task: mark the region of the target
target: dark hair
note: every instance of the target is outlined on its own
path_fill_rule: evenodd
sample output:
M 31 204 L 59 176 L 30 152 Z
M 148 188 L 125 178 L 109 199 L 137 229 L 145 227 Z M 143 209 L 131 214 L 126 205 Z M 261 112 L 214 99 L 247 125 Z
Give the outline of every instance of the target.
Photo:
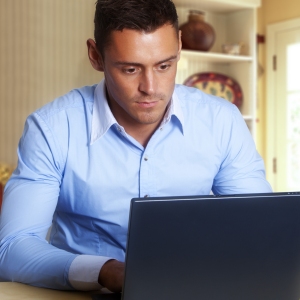
M 152 32 L 166 24 L 171 24 L 178 33 L 178 17 L 174 3 L 170 0 L 97 0 L 96 5 L 96 9 L 94 21 L 95 25 L 94 36 L 97 47 L 101 54 L 104 55 L 104 48 L 108 45 L 111 32 L 116 30 L 130 29 L 147 32 Z

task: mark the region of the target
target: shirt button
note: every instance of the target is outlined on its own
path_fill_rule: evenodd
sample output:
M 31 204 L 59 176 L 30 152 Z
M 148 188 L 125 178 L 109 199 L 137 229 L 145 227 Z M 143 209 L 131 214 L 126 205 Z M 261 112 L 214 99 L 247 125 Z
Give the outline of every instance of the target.
M 117 127 L 117 129 L 120 133 L 122 131 L 120 127 Z
M 145 159 L 143 160 L 148 161 L 148 158 L 146 157 L 143 158 Z
M 162 132 L 163 128 L 163 127 L 161 127 L 160 129 Z

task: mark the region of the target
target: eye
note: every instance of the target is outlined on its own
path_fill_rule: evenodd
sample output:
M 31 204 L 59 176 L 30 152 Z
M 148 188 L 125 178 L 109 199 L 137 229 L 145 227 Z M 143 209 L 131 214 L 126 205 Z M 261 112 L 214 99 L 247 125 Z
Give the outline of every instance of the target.
M 167 64 L 165 63 L 159 66 L 159 70 L 160 70 L 164 71 L 169 69 L 171 65 L 172 64 Z
M 131 67 L 123 69 L 123 72 L 127 74 L 133 74 L 137 72 L 137 68 Z

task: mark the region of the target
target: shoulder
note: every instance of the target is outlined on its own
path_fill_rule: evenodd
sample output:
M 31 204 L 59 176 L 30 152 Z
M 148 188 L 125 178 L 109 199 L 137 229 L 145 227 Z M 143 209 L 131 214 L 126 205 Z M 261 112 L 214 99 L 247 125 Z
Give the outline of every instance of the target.
M 86 86 L 81 88 L 75 89 L 47 104 L 34 112 L 27 118 L 24 129 L 23 136 L 28 136 L 31 141 L 35 137 L 41 139 L 46 138 L 48 141 L 55 140 L 55 144 L 60 144 L 62 148 L 67 149 L 68 147 L 66 143 L 72 137 L 73 139 L 78 138 L 82 140 L 88 140 L 87 134 L 89 131 L 92 115 L 94 97 L 94 93 L 96 86 Z
M 36 110 L 33 114 L 40 116 L 43 119 L 47 119 L 54 115 L 58 115 L 63 112 L 64 114 L 66 113 L 71 114 L 77 110 L 81 110 L 87 107 L 92 107 L 94 99 L 94 92 L 97 85 L 87 86 L 72 90 L 66 94 L 57 98 L 51 102 Z
M 240 113 L 236 106 L 224 99 L 219 97 L 207 94 L 197 88 L 189 87 L 182 85 L 176 85 L 175 90 L 175 94 L 181 107 L 185 114 L 188 114 L 190 118 L 193 115 L 204 118 L 212 118 L 216 117 L 240 114 Z
M 39 149 L 38 152 L 46 154 L 48 157 L 55 156 L 56 164 L 62 168 L 64 166 L 69 149 L 69 144 L 72 143 L 76 144 L 80 143 L 86 145 L 88 144 L 89 136 L 89 127 L 91 122 L 91 118 L 93 106 L 95 86 L 88 86 L 77 89 L 75 89 L 47 104 L 34 112 L 27 118 L 21 140 L 20 147 L 23 156 L 33 151 L 28 151 L 28 149 Z

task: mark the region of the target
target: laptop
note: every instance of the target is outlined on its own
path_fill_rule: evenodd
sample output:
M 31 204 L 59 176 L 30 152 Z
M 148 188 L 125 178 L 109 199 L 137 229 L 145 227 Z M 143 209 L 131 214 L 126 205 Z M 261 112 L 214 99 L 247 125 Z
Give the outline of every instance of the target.
M 300 300 L 300 192 L 283 193 L 212 196 L 137 198 L 131 200 L 127 248 L 125 264 L 125 280 L 122 294 L 102 295 L 103 299 L 142 300 L 190 300 L 194 299 L 215 300 Z

